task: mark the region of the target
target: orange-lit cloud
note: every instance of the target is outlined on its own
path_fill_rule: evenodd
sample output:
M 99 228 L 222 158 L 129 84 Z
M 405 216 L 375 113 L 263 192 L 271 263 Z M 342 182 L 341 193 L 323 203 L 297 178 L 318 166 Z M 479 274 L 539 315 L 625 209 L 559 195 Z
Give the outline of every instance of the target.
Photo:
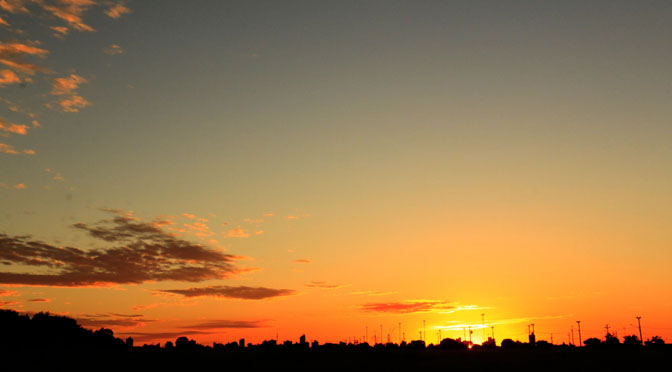
M 16 84 L 21 82 L 21 80 L 13 71 L 5 69 L 1 70 L 0 71 L 0 86 L 11 84 Z
M 43 4 L 42 7 L 53 15 L 67 22 L 69 26 L 79 31 L 88 31 L 90 32 L 95 31 L 92 27 L 84 23 L 82 17 L 84 12 L 91 6 L 95 5 L 95 2 L 91 0 L 60 0 L 60 2 L 53 5 Z
M 67 27 L 61 26 L 53 26 L 49 28 L 56 32 L 52 35 L 58 38 L 63 38 L 68 34 L 69 30 Z
M 313 281 L 305 284 L 306 287 L 317 288 L 330 289 L 334 289 L 347 287 L 351 286 L 348 284 L 339 284 L 329 283 L 321 281 Z
M 187 297 L 198 297 L 207 296 L 229 298 L 237 299 L 256 300 L 277 297 L 292 295 L 296 293 L 294 290 L 288 289 L 277 289 L 261 287 L 233 286 L 211 286 L 207 287 L 193 288 L 186 289 L 160 290 L 163 292 L 177 294 Z
M 71 74 L 70 76 L 61 78 L 55 78 L 52 82 L 52 89 L 51 94 L 59 96 L 62 95 L 68 95 L 69 97 L 60 100 L 59 104 L 64 112 L 78 112 L 80 108 L 88 107 L 91 103 L 79 95 L 78 95 L 77 90 L 81 84 L 89 82 L 84 78 L 75 74 Z
M 360 309 L 368 312 L 387 313 L 406 314 L 424 312 L 430 312 L 440 310 L 449 310 L 455 307 L 448 302 L 444 301 L 405 301 L 401 302 L 373 303 L 363 304 Z
M 121 3 L 117 3 L 106 10 L 105 13 L 107 15 L 111 18 L 116 19 L 120 18 L 123 14 L 127 14 L 131 12 L 132 11 Z
M 70 76 L 61 78 L 55 78 L 52 83 L 52 88 L 51 95 L 66 95 L 73 94 L 76 89 L 78 89 L 81 84 L 87 83 L 87 80 L 84 78 L 75 74 L 71 74 Z
M 26 7 L 24 6 L 25 0 L 0 0 L 0 9 L 2 9 L 10 13 L 27 13 L 28 11 Z
M 246 238 L 250 236 L 248 232 L 241 228 L 235 228 L 227 231 L 226 234 L 227 237 L 240 238 Z
M 12 123 L 8 122 L 2 118 L 0 118 L 0 131 L 17 134 L 22 135 L 26 135 L 29 128 L 27 125 L 19 124 Z
M 33 74 L 38 71 L 46 71 L 45 69 L 38 65 L 22 61 L 27 56 L 35 56 L 43 58 L 49 53 L 46 49 L 44 49 L 30 45 L 21 43 L 0 43 L 0 63 L 4 65 L 26 74 Z
M 69 98 L 60 100 L 59 104 L 64 112 L 79 112 L 79 109 L 87 107 L 91 105 L 91 103 L 82 97 L 77 95 L 74 95 Z
M 298 259 L 293 261 L 294 263 L 307 264 L 308 264 L 313 262 L 309 259 Z
M 34 155 L 35 153 L 34 151 L 29 149 L 23 150 L 17 150 L 11 145 L 3 143 L 0 143 L 0 153 L 3 153 L 13 155 L 17 155 L 22 153 L 25 154 L 30 155 Z

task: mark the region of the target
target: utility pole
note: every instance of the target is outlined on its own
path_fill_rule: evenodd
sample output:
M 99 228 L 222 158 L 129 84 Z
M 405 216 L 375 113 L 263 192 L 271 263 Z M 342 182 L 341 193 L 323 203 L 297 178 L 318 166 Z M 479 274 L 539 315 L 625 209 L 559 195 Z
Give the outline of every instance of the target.
M 641 324 L 641 316 L 637 316 L 636 318 L 638 321 L 638 325 L 640 337 L 640 344 L 642 344 L 643 346 L 644 343 L 642 335 Z
M 605 337 L 605 339 L 609 337 L 610 336 L 609 329 L 610 328 L 608 324 L 606 324 L 604 328 L 606 329 L 606 333 L 607 333 Z
M 571 344 L 574 346 L 576 346 L 575 342 L 574 333 L 573 327 L 571 327 Z
M 581 321 L 576 321 L 576 322 L 578 325 L 579 341 L 579 347 L 583 346 L 582 345 L 582 341 L 581 330 L 580 325 Z
M 492 337 L 494 343 L 495 342 L 494 327 L 495 326 L 491 326 L 492 333 Z
M 484 316 L 485 314 L 483 313 L 481 314 L 482 318 L 483 335 L 483 342 L 487 341 L 486 340 L 486 331 L 485 327 Z

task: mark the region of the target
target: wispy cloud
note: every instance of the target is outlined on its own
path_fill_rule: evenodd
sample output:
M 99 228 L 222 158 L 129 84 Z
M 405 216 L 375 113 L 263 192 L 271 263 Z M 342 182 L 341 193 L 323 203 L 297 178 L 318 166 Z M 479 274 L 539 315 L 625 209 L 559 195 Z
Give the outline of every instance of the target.
M 420 300 L 415 301 L 390 302 L 378 303 L 368 303 L 361 306 L 360 310 L 370 312 L 389 313 L 404 314 L 450 310 L 456 307 L 447 301 Z
M 0 153 L 3 153 L 12 155 L 25 154 L 30 155 L 34 155 L 35 151 L 30 149 L 18 150 L 16 149 L 11 145 L 3 143 L 0 143 Z
M 209 321 L 178 327 L 185 329 L 206 330 L 229 329 L 242 329 L 257 328 L 266 327 L 265 321 L 255 320 L 209 320 Z
M 149 319 L 145 319 L 142 314 L 130 314 L 130 315 L 114 313 L 108 313 L 106 314 L 92 314 L 88 315 L 86 314 L 76 317 L 79 324 L 85 327 L 97 328 L 104 327 L 115 327 L 130 328 L 141 327 L 150 322 L 154 322 L 156 320 Z
M 95 31 L 92 27 L 83 22 L 82 15 L 92 6 L 96 3 L 92 0 L 60 0 L 60 2 L 51 4 L 43 3 L 42 6 L 45 10 L 49 12 L 54 16 L 63 20 L 72 28 L 79 31 L 86 31 L 90 32 Z
M 250 233 L 249 233 L 245 230 L 239 227 L 237 228 L 231 229 L 226 232 L 226 236 L 228 237 L 237 238 L 246 238 L 250 237 Z
M 50 52 L 48 50 L 29 44 L 16 42 L 10 43 L 6 43 L 0 42 L 0 63 L 12 69 L 16 72 L 31 75 L 39 71 L 47 71 L 46 69 L 36 64 L 24 61 L 27 57 L 32 56 L 43 58 Z
M 105 13 L 107 15 L 111 18 L 116 19 L 120 18 L 123 14 L 127 14 L 131 12 L 132 11 L 123 4 L 124 3 L 116 3 L 106 10 Z
M 34 298 L 33 299 L 29 299 L 26 301 L 30 302 L 37 303 L 47 302 L 51 302 L 51 299 L 47 298 Z
M 349 284 L 344 284 L 330 283 L 322 281 L 312 281 L 310 282 L 305 284 L 306 287 L 316 288 L 329 289 L 334 289 L 348 287 L 351 285 Z
M 298 259 L 293 261 L 294 263 L 305 264 L 309 264 L 313 262 L 309 259 Z
M 105 54 L 112 55 L 117 55 L 125 53 L 122 47 L 116 44 L 111 44 L 103 49 L 103 51 Z
M 161 290 L 160 292 L 172 293 L 182 295 L 186 297 L 200 297 L 205 296 L 229 298 L 236 299 L 255 300 L 271 298 L 292 295 L 296 293 L 294 290 L 288 289 L 277 289 L 261 287 L 235 286 L 210 286 L 208 287 L 204 287 L 183 289 Z

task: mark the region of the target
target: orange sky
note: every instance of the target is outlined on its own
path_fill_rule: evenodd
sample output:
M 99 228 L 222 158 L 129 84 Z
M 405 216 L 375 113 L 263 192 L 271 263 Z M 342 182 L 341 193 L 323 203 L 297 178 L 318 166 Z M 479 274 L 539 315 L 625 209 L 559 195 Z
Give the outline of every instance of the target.
M 494 331 L 496 339 L 525 339 L 533 322 L 539 339 L 567 342 L 580 319 L 583 338 L 604 336 L 607 324 L 620 336 L 638 333 L 635 316 L 641 316 L 644 339 L 657 335 L 672 341 L 672 278 L 668 273 L 672 255 L 672 147 L 670 3 L 652 1 L 624 4 L 605 1 L 546 4 L 525 1 L 488 3 L 375 1 L 358 4 L 290 1 L 277 4 L 216 2 L 196 6 L 180 1 L 164 1 L 161 9 L 137 1 L 41 2 L 0 0 L 0 263 L 0 307 L 25 312 L 47 311 L 71 316 L 90 328 L 106 327 L 140 342 L 164 342 L 185 335 L 202 343 L 306 338 L 327 342 L 381 338 L 415 340 L 426 330 L 426 342 L 436 342 L 438 336 L 458 338 L 471 328 L 474 343 Z

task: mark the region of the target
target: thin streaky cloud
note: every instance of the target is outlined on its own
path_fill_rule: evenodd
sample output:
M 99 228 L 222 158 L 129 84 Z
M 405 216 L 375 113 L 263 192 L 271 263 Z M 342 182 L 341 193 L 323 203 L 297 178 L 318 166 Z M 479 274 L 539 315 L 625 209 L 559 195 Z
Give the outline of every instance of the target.
M 203 296 L 250 300 L 258 300 L 292 295 L 296 293 L 296 291 L 289 289 L 278 289 L 262 287 L 234 286 L 211 286 L 207 287 L 203 287 L 183 289 L 160 290 L 159 292 L 178 294 L 187 297 L 203 297 Z

